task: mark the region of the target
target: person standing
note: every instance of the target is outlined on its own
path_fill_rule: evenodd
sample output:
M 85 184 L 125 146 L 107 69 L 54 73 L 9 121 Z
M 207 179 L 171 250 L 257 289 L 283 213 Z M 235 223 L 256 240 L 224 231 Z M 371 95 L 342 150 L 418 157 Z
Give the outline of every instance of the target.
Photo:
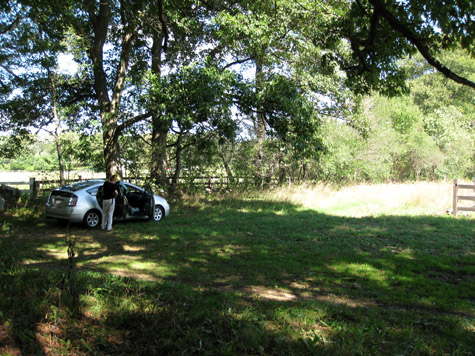
M 101 226 L 103 230 L 107 228 L 107 231 L 112 231 L 112 225 L 113 217 L 115 206 L 115 198 L 117 198 L 118 192 L 116 184 L 118 180 L 118 175 L 114 174 L 110 179 L 105 181 L 103 185 L 103 201 L 102 205 L 103 215 L 102 222 Z

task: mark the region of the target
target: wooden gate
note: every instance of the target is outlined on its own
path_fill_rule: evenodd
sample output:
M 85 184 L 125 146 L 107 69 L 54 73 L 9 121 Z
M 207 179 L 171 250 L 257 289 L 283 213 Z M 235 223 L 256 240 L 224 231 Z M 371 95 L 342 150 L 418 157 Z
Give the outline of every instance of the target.
M 456 216 L 458 212 L 463 211 L 475 212 L 475 203 L 470 206 L 458 206 L 459 201 L 470 201 L 475 202 L 475 181 L 471 184 L 459 184 L 457 180 L 458 179 L 454 179 L 453 184 L 453 215 Z M 460 195 L 460 190 L 463 190 L 464 195 Z M 471 193 L 473 195 L 466 195 Z M 470 192 L 466 192 L 469 190 Z

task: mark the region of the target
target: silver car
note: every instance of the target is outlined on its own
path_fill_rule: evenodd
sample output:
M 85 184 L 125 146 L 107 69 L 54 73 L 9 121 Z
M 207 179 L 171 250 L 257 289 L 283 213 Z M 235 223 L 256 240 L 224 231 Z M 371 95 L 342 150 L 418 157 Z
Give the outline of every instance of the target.
M 49 196 L 46 205 L 46 218 L 53 218 L 68 221 L 72 223 L 82 223 L 89 228 L 94 228 L 100 224 L 102 217 L 102 187 L 105 180 L 86 180 L 57 188 L 52 191 Z M 114 220 L 151 219 L 158 221 L 169 215 L 169 205 L 165 199 L 154 194 L 140 187 L 130 183 L 124 182 L 117 182 L 119 195 L 116 199 L 114 215 Z

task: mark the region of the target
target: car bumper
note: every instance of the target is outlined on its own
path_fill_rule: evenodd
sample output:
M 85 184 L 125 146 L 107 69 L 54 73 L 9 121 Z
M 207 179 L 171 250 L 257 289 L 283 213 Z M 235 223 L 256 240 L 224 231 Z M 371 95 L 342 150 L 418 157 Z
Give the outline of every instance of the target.
M 83 221 L 85 213 L 87 212 L 87 209 L 76 207 L 61 208 L 59 209 L 47 205 L 45 214 L 47 218 L 52 218 L 66 220 L 72 223 L 80 223 Z

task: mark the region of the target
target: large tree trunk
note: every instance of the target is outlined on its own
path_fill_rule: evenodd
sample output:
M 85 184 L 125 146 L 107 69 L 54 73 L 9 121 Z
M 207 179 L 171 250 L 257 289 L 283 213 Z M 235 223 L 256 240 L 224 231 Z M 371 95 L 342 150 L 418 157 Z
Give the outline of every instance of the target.
M 160 113 L 153 109 L 152 114 L 152 144 L 151 179 L 157 184 L 163 187 L 167 187 L 169 184 L 167 176 L 167 138 L 169 129 L 169 125 L 168 121 L 163 120 Z M 159 79 L 161 75 L 161 60 L 163 36 L 158 34 L 153 36 L 152 55 L 152 65 L 151 67 L 153 75 L 154 73 Z M 154 103 L 156 107 L 160 103 Z
M 117 119 L 109 119 L 110 113 L 106 112 L 101 114 L 102 119 L 103 135 L 103 146 L 104 156 L 106 168 L 106 175 L 108 179 L 113 175 L 117 173 L 121 174 L 120 157 L 120 151 L 118 139 L 119 136 L 117 130 Z
M 93 63 L 94 83 L 94 87 L 99 107 L 103 132 L 103 147 L 105 162 L 106 177 L 109 178 L 114 174 L 118 172 L 119 164 L 118 144 L 115 143 L 117 120 L 117 115 L 114 114 L 107 85 L 107 80 L 103 60 L 103 48 L 106 41 L 111 12 L 111 8 L 110 0 L 105 0 L 100 3 L 99 12 L 97 16 L 91 8 L 89 15 L 94 31 L 93 45 L 89 52 L 89 55 Z
M 125 31 L 121 46 L 120 60 L 117 70 L 117 75 L 112 92 L 112 98 L 109 97 L 109 92 L 107 84 L 107 77 L 104 67 L 103 48 L 107 38 L 107 33 L 111 15 L 111 5 L 110 0 L 104 0 L 100 2 L 98 15 L 91 7 L 89 15 L 94 31 L 93 45 L 89 52 L 89 55 L 93 63 L 94 81 L 94 87 L 99 106 L 103 131 L 103 144 L 106 174 L 108 178 L 117 173 L 121 174 L 119 142 L 120 130 L 118 127 L 119 107 L 126 76 L 132 42 L 134 37 L 132 27 Z

